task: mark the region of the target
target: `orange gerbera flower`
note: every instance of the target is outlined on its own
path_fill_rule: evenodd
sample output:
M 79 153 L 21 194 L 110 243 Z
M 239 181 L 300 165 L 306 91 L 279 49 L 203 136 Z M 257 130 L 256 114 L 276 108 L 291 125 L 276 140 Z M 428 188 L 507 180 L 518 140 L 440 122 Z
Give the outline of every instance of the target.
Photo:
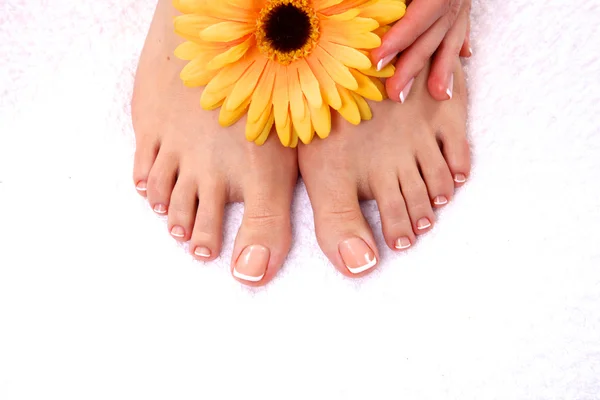
M 378 72 L 369 59 L 368 50 L 376 48 L 381 44 L 381 36 L 389 29 L 389 25 L 402 17 L 406 8 L 403 0 L 174 0 L 174 6 L 184 14 L 175 18 L 175 32 L 188 40 L 176 49 L 175 56 L 190 61 L 181 72 L 181 78 L 187 86 L 206 86 L 201 97 L 201 107 L 210 110 L 221 107 L 219 119 L 221 125 L 230 126 L 247 113 L 246 138 L 260 144 L 265 142 L 274 124 L 282 145 L 296 147 L 299 138 L 303 143 L 310 143 L 315 133 L 322 138 L 328 137 L 331 129 L 331 109 L 335 110 L 351 123 L 356 124 L 373 117 L 366 100 L 382 101 L 386 93 L 379 78 L 393 76 L 394 68 L 391 64 Z

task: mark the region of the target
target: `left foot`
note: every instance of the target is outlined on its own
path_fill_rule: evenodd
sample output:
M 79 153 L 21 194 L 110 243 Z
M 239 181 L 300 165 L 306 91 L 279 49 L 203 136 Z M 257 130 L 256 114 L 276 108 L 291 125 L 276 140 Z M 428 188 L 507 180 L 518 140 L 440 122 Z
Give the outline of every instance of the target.
M 372 104 L 374 119 L 355 127 L 339 119 L 335 120 L 332 134 L 325 140 L 315 140 L 309 145 L 299 147 L 299 166 L 313 206 L 317 239 L 321 248 L 335 266 L 347 276 L 361 276 L 373 269 L 379 257 L 372 232 L 359 207 L 359 199 L 376 199 L 380 211 L 384 236 L 389 247 L 394 250 L 405 250 L 415 243 L 416 236 L 430 231 L 435 223 L 434 208 L 443 207 L 452 199 L 455 187 L 461 186 L 469 176 L 470 166 L 469 147 L 466 138 L 466 85 L 460 64 L 457 59 L 454 75 L 454 86 L 451 100 L 439 103 L 429 95 L 427 88 L 428 68 L 422 71 L 415 81 L 404 105 L 389 101 Z

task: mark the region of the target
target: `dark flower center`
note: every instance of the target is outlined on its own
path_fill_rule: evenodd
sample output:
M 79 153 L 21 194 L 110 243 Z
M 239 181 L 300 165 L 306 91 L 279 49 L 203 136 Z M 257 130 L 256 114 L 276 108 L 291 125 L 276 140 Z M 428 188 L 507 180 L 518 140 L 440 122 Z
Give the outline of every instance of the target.
M 289 52 L 301 49 L 307 42 L 311 34 L 311 24 L 310 17 L 302 10 L 291 4 L 282 4 L 272 10 L 265 19 L 265 34 L 266 38 L 274 49 L 281 52 Z

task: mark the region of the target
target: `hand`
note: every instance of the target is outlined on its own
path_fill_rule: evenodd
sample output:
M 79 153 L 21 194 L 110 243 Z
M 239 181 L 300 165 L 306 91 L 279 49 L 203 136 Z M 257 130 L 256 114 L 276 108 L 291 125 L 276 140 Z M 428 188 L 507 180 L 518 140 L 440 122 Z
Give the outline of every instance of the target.
M 441 101 L 451 99 L 453 89 L 453 81 L 452 70 L 457 56 L 469 57 L 471 53 L 469 36 L 470 26 L 470 14 L 471 0 L 413 0 L 409 5 L 405 16 L 399 21 L 384 35 L 381 46 L 372 52 L 372 60 L 379 70 L 395 59 L 399 52 L 395 75 L 387 80 L 386 87 L 390 99 L 404 103 L 412 85 L 412 80 L 427 64 L 433 55 L 433 59 L 428 84 L 429 91 L 433 98 Z

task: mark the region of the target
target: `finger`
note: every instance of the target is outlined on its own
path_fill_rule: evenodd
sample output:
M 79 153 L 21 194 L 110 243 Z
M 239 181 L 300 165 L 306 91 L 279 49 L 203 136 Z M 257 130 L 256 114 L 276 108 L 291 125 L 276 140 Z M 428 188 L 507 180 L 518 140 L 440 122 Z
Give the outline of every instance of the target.
M 463 57 L 467 57 L 465 58 L 471 57 L 473 53 L 472 50 L 470 38 L 471 24 L 471 19 L 469 14 L 467 24 L 467 30 L 463 44 L 460 52 L 460 56 Z
M 429 91 L 432 97 L 439 101 L 451 99 L 453 94 L 453 72 L 460 52 L 463 45 L 468 23 L 469 16 L 466 7 L 461 10 L 457 20 L 441 43 L 433 60 L 428 82 Z
M 432 55 L 440 45 L 446 34 L 447 30 L 446 22 L 440 19 L 411 46 L 401 54 L 396 64 L 396 70 L 395 75 L 386 81 L 386 87 L 389 98 L 395 101 L 400 101 L 402 104 L 406 99 L 411 86 L 412 80 L 428 63 Z
M 382 45 L 377 49 L 372 52 L 372 62 L 380 69 L 384 67 L 398 53 L 405 50 L 410 46 L 425 32 L 441 18 L 448 9 L 442 6 L 450 1 L 447 0 L 414 0 L 408 7 L 406 13 L 403 18 L 399 21 L 383 36 Z

